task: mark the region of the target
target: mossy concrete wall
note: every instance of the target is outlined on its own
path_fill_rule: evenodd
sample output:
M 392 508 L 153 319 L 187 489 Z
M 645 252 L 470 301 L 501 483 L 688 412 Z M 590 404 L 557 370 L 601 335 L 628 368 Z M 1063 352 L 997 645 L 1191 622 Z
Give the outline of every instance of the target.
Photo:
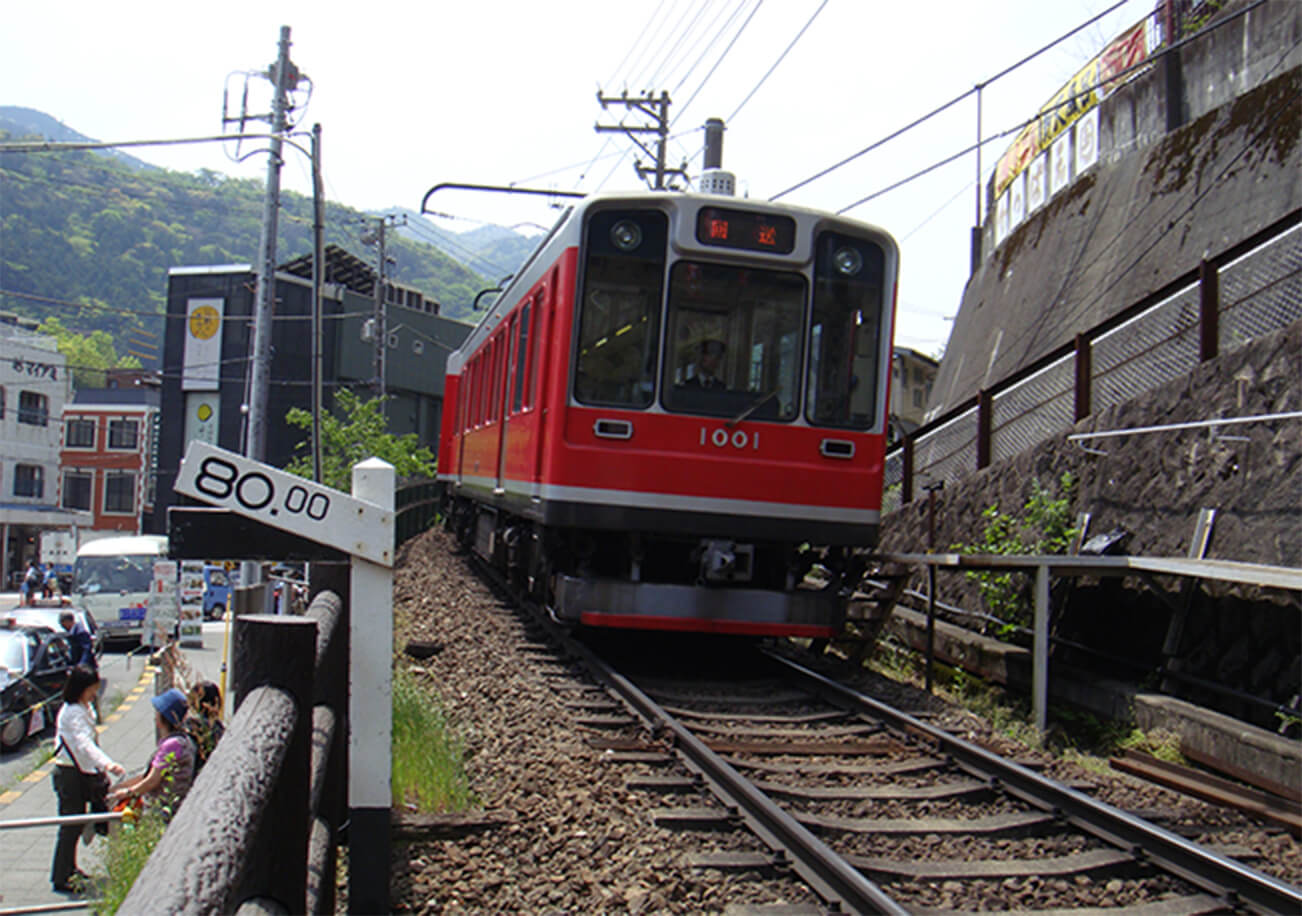
M 1161 64 L 1105 99 L 1100 110 L 1101 162 L 1027 219 L 996 250 L 990 224 L 983 232 L 984 259 L 969 279 L 928 405 L 928 415 L 938 415 L 1193 269 L 1204 256 L 1217 254 L 1302 205 L 1302 3 L 1285 0 L 1263 4 L 1220 28 L 1204 33 L 1181 50 L 1186 125 L 1166 134 L 1165 80 Z

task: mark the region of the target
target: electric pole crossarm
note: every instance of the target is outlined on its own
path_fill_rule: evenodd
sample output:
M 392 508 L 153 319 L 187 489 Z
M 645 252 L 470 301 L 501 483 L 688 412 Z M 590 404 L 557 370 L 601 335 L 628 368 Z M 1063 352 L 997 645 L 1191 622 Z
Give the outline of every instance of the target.
M 598 133 L 623 132 L 647 155 L 655 160 L 654 170 L 645 169 L 640 163 L 634 164 L 635 171 L 643 180 L 649 174 L 655 174 L 653 189 L 664 190 L 666 175 L 681 174 L 681 170 L 667 169 L 665 164 L 669 127 L 668 113 L 670 102 L 669 94 L 662 91 L 658 97 L 652 92 L 640 97 L 629 97 L 626 93 L 618 97 L 608 97 L 599 91 L 596 98 L 604 110 L 610 105 L 619 105 L 650 118 L 655 123 L 646 126 L 606 125 L 596 124 L 595 129 Z M 654 153 L 638 139 L 637 134 L 654 134 L 658 136 Z

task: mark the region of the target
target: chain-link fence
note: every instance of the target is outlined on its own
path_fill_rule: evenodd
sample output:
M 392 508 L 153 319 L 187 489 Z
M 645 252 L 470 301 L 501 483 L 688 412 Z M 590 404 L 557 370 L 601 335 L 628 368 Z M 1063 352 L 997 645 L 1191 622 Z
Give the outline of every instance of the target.
M 1091 371 L 1089 394 L 1090 413 L 1097 413 L 1188 373 L 1200 362 L 1201 286 L 1195 281 L 1116 327 L 1088 333 Z M 1302 318 L 1302 224 L 1293 226 L 1219 268 L 1218 340 L 1220 353 L 1231 350 L 1263 335 L 1277 331 Z M 993 461 L 1006 460 L 1073 426 L 1075 420 L 1077 355 L 1068 352 L 1026 379 L 990 389 L 990 456 Z M 913 480 L 923 482 L 954 482 L 978 468 L 979 406 L 972 406 L 936 427 L 923 429 L 914 439 Z M 883 512 L 899 509 L 903 491 L 913 489 L 904 479 L 903 447 L 897 446 L 886 455 Z

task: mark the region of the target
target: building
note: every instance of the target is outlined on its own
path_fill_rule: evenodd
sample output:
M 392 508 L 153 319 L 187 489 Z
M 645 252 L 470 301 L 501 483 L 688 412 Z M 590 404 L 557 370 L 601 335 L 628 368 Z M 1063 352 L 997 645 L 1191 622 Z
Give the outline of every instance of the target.
M 159 390 L 153 385 L 121 385 L 141 376 L 128 373 L 109 374 L 114 387 L 78 390 L 63 410 L 61 463 L 60 504 L 64 509 L 92 513 L 89 535 L 122 533 L 137 534 L 148 529 L 153 508 L 157 449 Z
M 14 588 L 27 562 L 39 559 L 40 533 L 90 523 L 90 514 L 61 509 L 58 499 L 61 436 L 59 420 L 71 393 L 71 379 L 65 356 L 58 352 L 56 339 L 33 332 L 28 321 L 6 321 L 0 316 L 0 546 L 0 583 L 5 589 Z
M 169 270 L 166 327 L 164 336 L 157 500 L 152 530 L 162 532 L 166 526 L 166 508 L 178 501 L 172 488 L 188 442 L 198 439 L 242 454 L 246 439 L 246 396 L 257 275 L 251 265 L 177 267 Z M 387 282 L 384 363 L 389 431 L 399 436 L 414 432 L 422 445 L 437 449 L 447 355 L 458 347 L 472 329 L 470 325 L 439 316 L 437 303 L 411 288 Z M 306 448 L 306 433 L 284 420 L 290 408 L 312 408 L 312 258 L 301 257 L 281 266 L 276 275 L 270 392 L 268 399 L 265 462 L 281 468 Z M 343 385 L 367 394 L 378 391 L 374 269 L 367 263 L 335 246 L 327 246 L 322 328 L 322 380 L 324 408 L 330 409 L 333 392 Z
M 893 349 L 890 415 L 893 438 L 897 439 L 914 431 L 924 422 L 925 410 L 939 366 L 938 361 L 915 350 L 898 346 Z

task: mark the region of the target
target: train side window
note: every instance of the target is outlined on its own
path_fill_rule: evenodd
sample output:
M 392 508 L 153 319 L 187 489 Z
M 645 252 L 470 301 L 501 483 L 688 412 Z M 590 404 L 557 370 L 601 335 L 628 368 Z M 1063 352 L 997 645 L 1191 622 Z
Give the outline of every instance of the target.
M 493 370 L 494 382 L 493 401 L 491 406 L 492 412 L 492 419 L 496 421 L 501 419 L 507 379 L 507 369 L 509 353 L 509 339 L 504 332 L 499 332 L 495 344 L 495 361 Z
M 465 418 L 466 430 L 472 429 L 476 424 L 476 415 L 477 359 L 472 359 L 468 365 L 467 378 L 467 406 Z
M 515 351 L 515 362 L 513 402 L 512 412 L 519 412 L 525 404 L 524 386 L 526 381 L 526 360 L 529 337 L 530 303 L 526 302 L 519 315 L 517 337 Z
M 667 241 L 667 216 L 654 210 L 610 210 L 592 213 L 585 231 L 584 283 L 580 304 L 577 359 L 575 367 L 574 398 L 583 403 L 636 408 L 650 407 L 654 399 Z
M 474 412 L 476 428 L 482 426 L 484 422 L 486 413 L 485 377 L 484 368 L 486 361 L 485 355 L 482 351 L 476 358 L 476 377 L 475 408 Z

